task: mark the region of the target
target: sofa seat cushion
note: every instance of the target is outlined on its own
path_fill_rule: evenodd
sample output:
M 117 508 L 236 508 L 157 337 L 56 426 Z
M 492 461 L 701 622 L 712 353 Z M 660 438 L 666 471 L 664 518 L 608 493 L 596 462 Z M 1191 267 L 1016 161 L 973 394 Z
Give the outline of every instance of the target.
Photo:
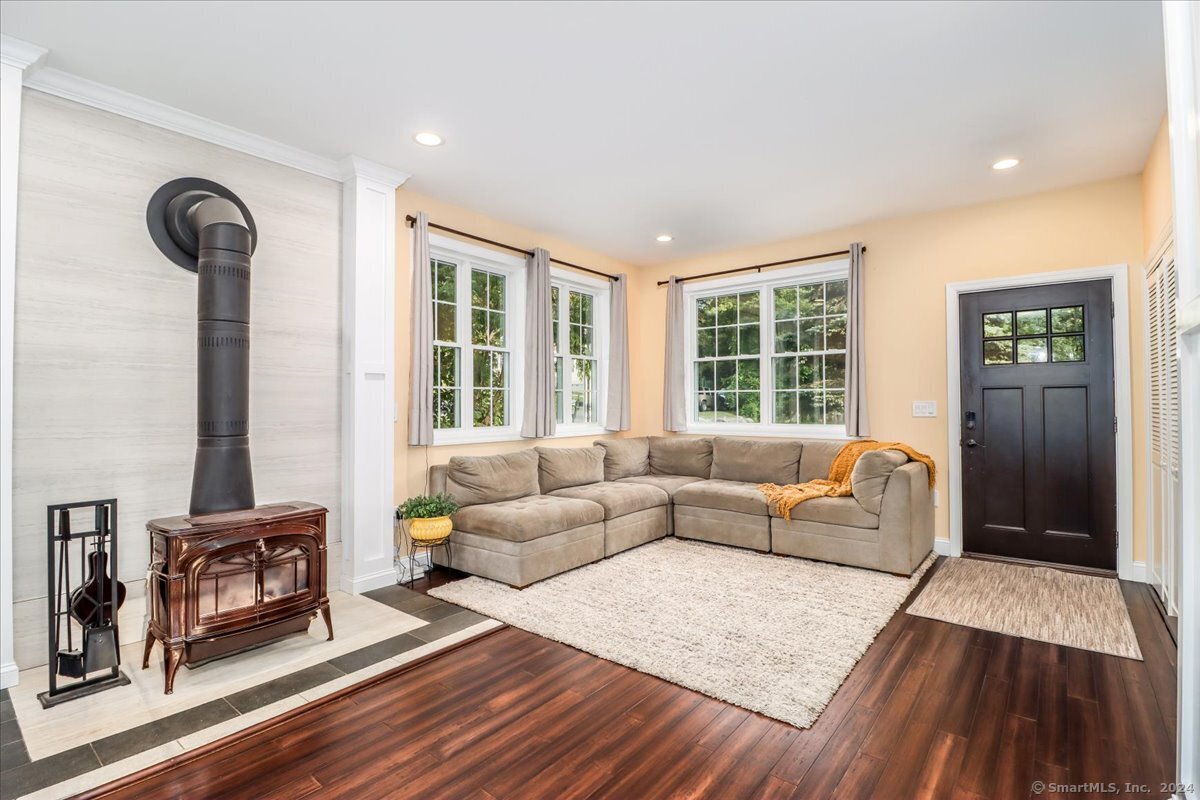
M 516 542 L 525 542 L 559 532 L 603 521 L 605 510 L 600 505 L 585 500 L 541 495 L 534 495 L 501 502 L 463 507 L 452 516 L 454 530 Z
M 609 520 L 639 511 L 667 505 L 669 497 L 665 491 L 657 487 L 641 484 L 621 482 L 603 482 L 582 486 L 576 486 L 560 489 L 550 493 L 553 497 L 578 499 L 590 501 L 604 508 L 604 520 Z
M 693 476 L 659 475 L 643 475 L 623 478 L 617 481 L 621 483 L 630 483 L 643 484 L 656 487 L 663 490 L 673 499 L 678 491 L 684 486 L 704 480 Z
M 879 515 L 870 513 L 853 497 L 819 497 L 798 504 L 791 509 L 790 519 L 822 523 L 830 525 L 867 529 L 879 529 Z M 783 518 L 773 506 L 769 511 L 772 517 Z
M 715 509 L 768 517 L 767 501 L 756 484 L 716 479 L 711 479 L 688 484 L 677 491 L 672 500 L 678 505 Z

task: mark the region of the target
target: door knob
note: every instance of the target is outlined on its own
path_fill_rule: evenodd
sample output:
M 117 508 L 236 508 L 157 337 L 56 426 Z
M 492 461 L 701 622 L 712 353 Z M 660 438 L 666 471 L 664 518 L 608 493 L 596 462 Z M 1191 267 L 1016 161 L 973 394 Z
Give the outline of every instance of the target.
M 966 443 L 967 446 L 972 448 L 978 446 L 978 442 L 972 438 L 967 440 Z

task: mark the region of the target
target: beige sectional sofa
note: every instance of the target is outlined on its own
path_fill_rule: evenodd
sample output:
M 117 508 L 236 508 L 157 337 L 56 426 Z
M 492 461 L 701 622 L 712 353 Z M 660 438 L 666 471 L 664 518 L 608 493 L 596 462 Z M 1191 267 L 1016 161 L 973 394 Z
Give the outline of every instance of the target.
M 795 506 L 788 521 L 766 503 L 758 483 L 790 484 L 825 477 L 843 441 L 672 436 L 600 440 L 586 448 L 536 448 L 498 456 L 452 458 L 449 464 L 431 467 L 431 492 L 449 492 L 459 503 L 452 538 L 454 568 L 520 587 L 668 535 L 909 575 L 933 548 L 933 514 L 926 467 L 895 451 L 869 451 L 860 458 L 852 474 L 853 497 L 822 497 Z

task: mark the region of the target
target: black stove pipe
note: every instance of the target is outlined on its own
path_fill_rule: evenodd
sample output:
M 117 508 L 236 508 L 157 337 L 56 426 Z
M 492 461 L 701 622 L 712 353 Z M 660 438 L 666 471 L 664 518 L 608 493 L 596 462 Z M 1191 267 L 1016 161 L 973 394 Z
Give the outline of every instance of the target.
M 190 505 L 191 515 L 253 508 L 255 504 L 248 435 L 249 387 L 251 236 L 237 208 L 225 198 L 210 198 L 195 206 L 190 216 L 198 232 L 198 389 L 197 446 Z
M 180 179 L 164 185 L 153 197 L 147 213 L 151 234 L 159 248 L 176 263 L 198 273 L 197 443 L 190 503 L 191 516 L 254 508 L 255 502 L 248 436 L 251 256 L 255 242 L 254 223 L 243 203 L 223 187 L 198 179 Z

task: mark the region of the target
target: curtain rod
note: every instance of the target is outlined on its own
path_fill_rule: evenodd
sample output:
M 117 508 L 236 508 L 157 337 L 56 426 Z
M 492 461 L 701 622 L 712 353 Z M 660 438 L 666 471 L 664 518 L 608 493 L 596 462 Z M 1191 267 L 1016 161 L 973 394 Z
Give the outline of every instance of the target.
M 525 249 L 482 237 L 459 230 L 430 222 L 429 227 L 469 239 L 529 256 L 533 256 L 533 252 Z M 595 275 L 614 281 L 618 280 L 617 276 L 551 257 L 550 262 Z M 410 228 L 417 219 L 409 214 L 405 220 Z
M 678 283 L 754 270 L 760 272 L 764 269 L 783 265 L 822 259 L 838 256 L 849 255 L 850 250 L 840 250 L 819 254 L 773 262 L 756 265 L 734 268 L 678 278 Z M 658 286 L 668 285 L 669 280 L 662 280 L 657 282 Z M 866 248 L 862 247 L 862 252 L 866 253 Z

